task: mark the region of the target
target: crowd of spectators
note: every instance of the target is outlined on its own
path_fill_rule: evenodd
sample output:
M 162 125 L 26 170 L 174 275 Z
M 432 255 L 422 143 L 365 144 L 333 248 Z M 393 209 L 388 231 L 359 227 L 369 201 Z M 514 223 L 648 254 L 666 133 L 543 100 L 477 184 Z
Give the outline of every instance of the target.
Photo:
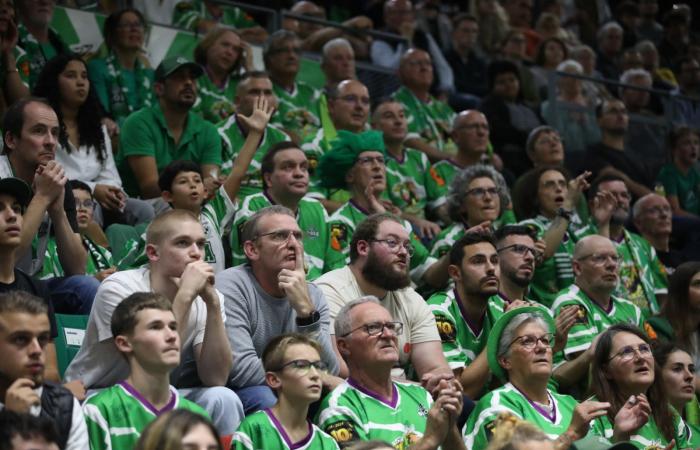
M 64 0 L 59 6 L 98 15 L 104 42 L 86 54 L 73 45 L 75 30 L 58 25 L 56 0 L 0 0 L 0 107 L 3 135 L 0 158 L 0 449 L 339 449 L 586 449 L 591 448 L 692 449 L 700 447 L 700 224 L 700 43 L 692 6 L 668 1 L 479 0 L 269 1 L 234 4 L 216 0 Z M 197 40 L 191 54 L 151 53 L 144 50 L 150 27 L 163 26 Z

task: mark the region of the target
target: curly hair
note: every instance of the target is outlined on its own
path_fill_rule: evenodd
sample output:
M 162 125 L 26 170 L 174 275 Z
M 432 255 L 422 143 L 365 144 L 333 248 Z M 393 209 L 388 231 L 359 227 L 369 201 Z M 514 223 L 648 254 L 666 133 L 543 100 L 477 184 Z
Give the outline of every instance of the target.
M 470 183 L 477 178 L 488 178 L 492 180 L 498 189 L 498 194 L 500 202 L 500 209 L 499 214 L 510 204 L 510 194 L 505 180 L 502 175 L 491 166 L 479 164 L 468 167 L 458 173 L 450 184 L 449 192 L 447 198 L 447 203 L 448 215 L 454 222 L 458 223 L 464 220 L 460 211 L 464 199 Z

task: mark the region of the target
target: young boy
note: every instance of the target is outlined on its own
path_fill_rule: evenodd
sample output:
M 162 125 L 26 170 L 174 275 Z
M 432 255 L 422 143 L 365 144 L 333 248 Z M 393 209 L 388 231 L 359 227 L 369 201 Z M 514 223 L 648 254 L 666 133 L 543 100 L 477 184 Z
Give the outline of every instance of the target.
M 234 449 L 239 450 L 251 450 L 261 448 L 268 450 L 306 448 L 321 449 L 339 449 L 336 441 L 307 419 L 309 406 L 320 398 L 322 391 L 322 377 L 327 368 L 320 358 L 320 347 L 318 343 L 301 334 L 291 333 L 278 336 L 271 340 L 264 350 L 262 357 L 266 375 L 266 382 L 277 394 L 278 402 L 271 408 L 256 412 L 245 419 L 234 436 Z
M 129 374 L 127 379 L 88 398 L 84 406 L 91 450 L 107 449 L 120 450 L 132 450 L 145 426 L 160 415 L 176 408 L 187 409 L 207 417 L 207 413 L 199 406 L 178 395 L 177 390 L 169 384 L 170 372 L 180 364 L 180 339 L 170 301 L 159 293 L 137 292 L 124 299 L 115 309 L 111 319 L 111 328 L 115 346 L 126 359 L 129 365 Z

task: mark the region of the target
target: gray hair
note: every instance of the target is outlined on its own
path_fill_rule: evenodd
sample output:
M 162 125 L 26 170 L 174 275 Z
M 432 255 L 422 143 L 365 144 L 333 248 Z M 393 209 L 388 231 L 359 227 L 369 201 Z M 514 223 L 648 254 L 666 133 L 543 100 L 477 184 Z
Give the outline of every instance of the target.
M 526 143 L 526 152 L 529 154 L 533 154 L 535 149 L 535 145 L 541 134 L 546 133 L 554 133 L 559 135 L 559 132 L 554 128 L 550 126 L 546 125 L 542 125 L 533 129 L 529 134 Z
M 551 331 L 548 324 L 540 312 L 534 313 L 527 312 L 514 316 L 502 331 L 499 342 L 497 356 L 508 356 L 510 353 L 510 346 L 515 338 L 515 334 L 518 328 L 528 323 L 534 323 L 540 326 L 548 332 Z
M 352 322 L 350 313 L 353 308 L 366 303 L 374 303 L 378 305 L 381 305 L 377 297 L 371 295 L 367 295 L 356 299 L 349 302 L 342 306 L 335 319 L 334 330 L 336 338 L 341 337 L 351 332 L 352 328 Z
M 606 23 L 600 27 L 597 33 L 597 40 L 599 41 L 606 37 L 609 32 L 615 29 L 621 32 L 624 32 L 622 27 L 617 21 L 611 21 Z
M 323 64 L 331 51 L 337 48 L 346 48 L 350 50 L 354 58 L 354 50 L 348 40 L 344 38 L 340 37 L 331 40 L 325 43 L 322 48 L 321 60 L 321 64 Z
M 502 175 L 491 166 L 482 164 L 477 164 L 468 167 L 459 172 L 455 177 L 450 185 L 447 201 L 448 215 L 455 222 L 461 222 L 462 218 L 460 214 L 460 209 L 467 190 L 469 185 L 474 179 L 483 177 L 490 178 L 495 184 L 497 188 L 500 202 L 500 210 L 498 215 L 510 202 L 510 194 L 506 183 Z
M 657 51 L 656 45 L 650 40 L 646 39 L 648 40 L 643 40 L 637 43 L 634 48 L 641 53 L 643 53 L 652 50 Z
M 649 200 L 657 197 L 662 198 L 666 201 L 666 198 L 657 194 L 653 192 L 643 196 L 637 200 L 634 204 L 632 208 L 632 215 L 633 219 L 637 219 L 642 213 L 642 209 L 645 203 Z
M 561 72 L 565 72 L 570 69 L 573 69 L 578 75 L 583 74 L 583 68 L 581 64 L 577 61 L 573 59 L 567 59 L 559 64 L 556 68 L 556 71 Z
M 296 33 L 288 30 L 278 30 L 271 34 L 265 42 L 263 46 L 263 60 L 267 59 L 269 53 L 273 48 L 275 46 L 281 42 L 284 42 L 290 40 L 300 40 Z
M 288 215 L 296 220 L 294 213 L 289 208 L 279 205 L 273 205 L 261 209 L 248 219 L 243 226 L 241 234 L 241 242 L 251 241 L 258 237 L 258 229 L 259 221 L 264 217 L 270 215 Z M 236 233 L 236 230 L 232 231 Z
M 634 78 L 643 77 L 649 82 L 650 86 L 652 82 L 652 77 L 650 73 L 646 70 L 641 68 L 633 68 L 625 71 L 620 77 L 620 82 L 624 84 L 631 84 L 630 81 Z

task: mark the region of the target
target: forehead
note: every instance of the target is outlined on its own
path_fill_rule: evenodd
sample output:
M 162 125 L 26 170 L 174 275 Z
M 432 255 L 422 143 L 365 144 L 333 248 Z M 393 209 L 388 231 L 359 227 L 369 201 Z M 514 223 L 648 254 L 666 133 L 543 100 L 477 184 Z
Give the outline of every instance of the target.
M 529 321 L 517 327 L 515 335 L 520 335 L 533 334 L 546 333 L 550 331 L 543 327 L 537 322 L 533 321 Z
M 585 254 L 598 253 L 603 253 L 603 252 L 615 254 L 617 253 L 616 249 L 612 242 L 607 238 L 601 237 L 597 237 L 592 239 L 587 240 L 583 245 L 582 249 Z
M 271 80 L 267 77 L 250 77 L 242 83 L 241 89 L 245 92 L 255 89 L 261 89 L 272 90 L 272 84 Z
M 12 205 L 11 204 L 17 203 L 17 201 L 16 197 L 8 193 L 2 192 L 0 192 L 0 203 Z
M 283 150 L 279 151 L 274 155 L 273 160 L 275 165 L 279 163 L 288 161 L 299 162 L 303 162 L 307 161 L 307 157 L 303 151 L 297 148 L 290 148 Z
M 163 310 L 155 308 L 146 308 L 141 310 L 136 313 L 136 324 L 145 324 L 156 321 L 172 322 L 176 320 L 172 311 L 168 310 Z
M 341 96 L 351 94 L 358 95 L 362 95 L 369 96 L 367 87 L 363 84 L 354 80 L 344 82 L 339 85 L 338 94 Z
M 496 253 L 496 249 L 491 243 L 485 242 L 480 242 L 475 244 L 465 246 L 464 251 L 464 258 L 467 259 L 477 255 L 491 255 Z
M 540 177 L 540 183 L 556 180 L 565 180 L 565 179 L 564 175 L 560 172 L 555 170 L 548 170 L 544 172 L 543 172 Z
M 333 57 L 340 56 L 352 56 L 354 52 L 350 49 L 352 48 L 347 47 L 344 45 L 340 45 L 330 48 L 327 52 L 327 56 L 331 58 Z
M 172 241 L 183 237 L 184 236 L 199 239 L 204 237 L 204 231 L 202 226 L 195 218 L 180 219 L 176 220 L 174 219 L 168 220 L 164 225 L 164 229 L 168 232 L 163 234 L 168 237 Z
M 501 244 L 504 247 L 509 245 L 518 244 L 522 244 L 532 246 L 534 242 L 533 238 L 528 235 L 520 234 L 511 234 L 502 239 Z
M 140 17 L 136 14 L 134 12 L 128 11 L 122 14 L 119 19 L 119 23 L 140 21 Z
M 281 229 L 300 230 L 295 218 L 285 214 L 269 214 L 262 217 L 259 221 L 258 225 L 259 233 L 265 233 L 272 230 Z
M 430 55 L 426 52 L 422 50 L 419 50 L 415 49 L 417 50 L 412 50 L 406 55 L 404 60 L 407 62 L 420 61 L 429 61 L 431 60 Z
M 282 37 L 272 42 L 269 49 L 275 49 L 286 48 L 294 46 L 298 46 L 300 44 L 300 40 L 295 37 Z
M 479 28 L 478 23 L 472 20 L 468 19 L 463 19 L 459 24 L 457 28 L 457 29 L 462 30 L 468 30 L 477 29 Z
M 487 177 L 477 177 L 470 181 L 468 185 L 468 189 L 474 188 L 477 187 L 495 187 L 496 185 L 495 183 L 491 178 Z
M 83 199 L 86 198 L 91 198 L 91 194 L 83 189 L 77 188 L 79 189 L 74 189 L 72 190 L 74 197 Z
M 354 326 L 362 325 L 367 323 L 379 321 L 390 321 L 394 319 L 386 308 L 376 303 L 368 302 L 369 303 L 364 303 L 353 308 L 350 312 L 351 319 Z
M 53 127 L 58 127 L 58 121 L 56 113 L 50 106 L 37 102 L 31 102 L 25 106 L 23 113 L 25 127 L 29 127 L 37 124 L 41 124 Z
M 599 190 L 608 191 L 615 193 L 629 192 L 624 182 L 620 180 L 612 180 L 610 181 L 606 181 L 599 184 Z
M 238 43 L 240 42 L 240 38 L 236 33 L 229 31 L 225 31 L 217 38 L 215 42 L 224 42 L 226 41 L 231 42 Z
M 393 235 L 403 239 L 408 239 L 409 235 L 405 228 L 400 224 L 393 220 L 384 220 L 379 226 L 377 232 L 377 237 L 385 237 L 389 235 Z
M 396 113 L 403 112 L 404 108 L 402 104 L 394 101 L 389 101 L 379 105 L 376 112 L 377 114 L 390 113 Z
M 554 130 L 546 130 L 541 132 L 540 132 L 538 136 L 537 135 L 536 143 L 539 143 L 543 138 L 548 137 L 556 136 L 556 137 L 560 136 L 558 132 Z
M 669 202 L 663 197 L 656 195 L 654 195 L 649 197 L 649 198 L 645 200 L 642 206 L 645 208 L 655 207 L 656 206 L 670 206 Z
M 25 312 L 15 311 L 17 312 L 8 312 L 0 313 L 0 333 L 9 334 L 20 332 L 28 332 L 36 334 L 43 333 L 50 329 L 50 324 L 47 314 L 32 314 Z
M 73 60 L 69 61 L 63 71 L 64 72 L 70 70 L 87 70 L 85 65 L 82 61 L 73 59 L 75 60 Z
M 613 336 L 612 341 L 612 346 L 613 352 L 625 346 L 634 345 L 638 345 L 644 343 L 644 340 L 634 334 L 626 332 L 618 332 Z
M 311 346 L 307 344 L 300 343 L 296 343 L 289 346 L 285 349 L 283 358 L 285 362 L 294 360 L 299 359 L 306 359 L 311 360 L 320 358 L 320 356 L 316 349 Z
M 485 116 L 481 112 L 475 111 L 470 111 L 468 112 L 459 114 L 457 120 L 457 126 L 468 124 L 478 123 L 487 124 L 487 120 Z
M 612 100 L 604 103 L 603 108 L 603 112 L 608 112 L 614 109 L 615 110 L 626 110 L 626 108 L 623 102 L 618 100 Z
M 669 365 L 677 363 L 690 364 L 694 364 L 692 357 L 686 352 L 682 350 L 675 350 L 669 354 L 667 358 L 666 365 Z

